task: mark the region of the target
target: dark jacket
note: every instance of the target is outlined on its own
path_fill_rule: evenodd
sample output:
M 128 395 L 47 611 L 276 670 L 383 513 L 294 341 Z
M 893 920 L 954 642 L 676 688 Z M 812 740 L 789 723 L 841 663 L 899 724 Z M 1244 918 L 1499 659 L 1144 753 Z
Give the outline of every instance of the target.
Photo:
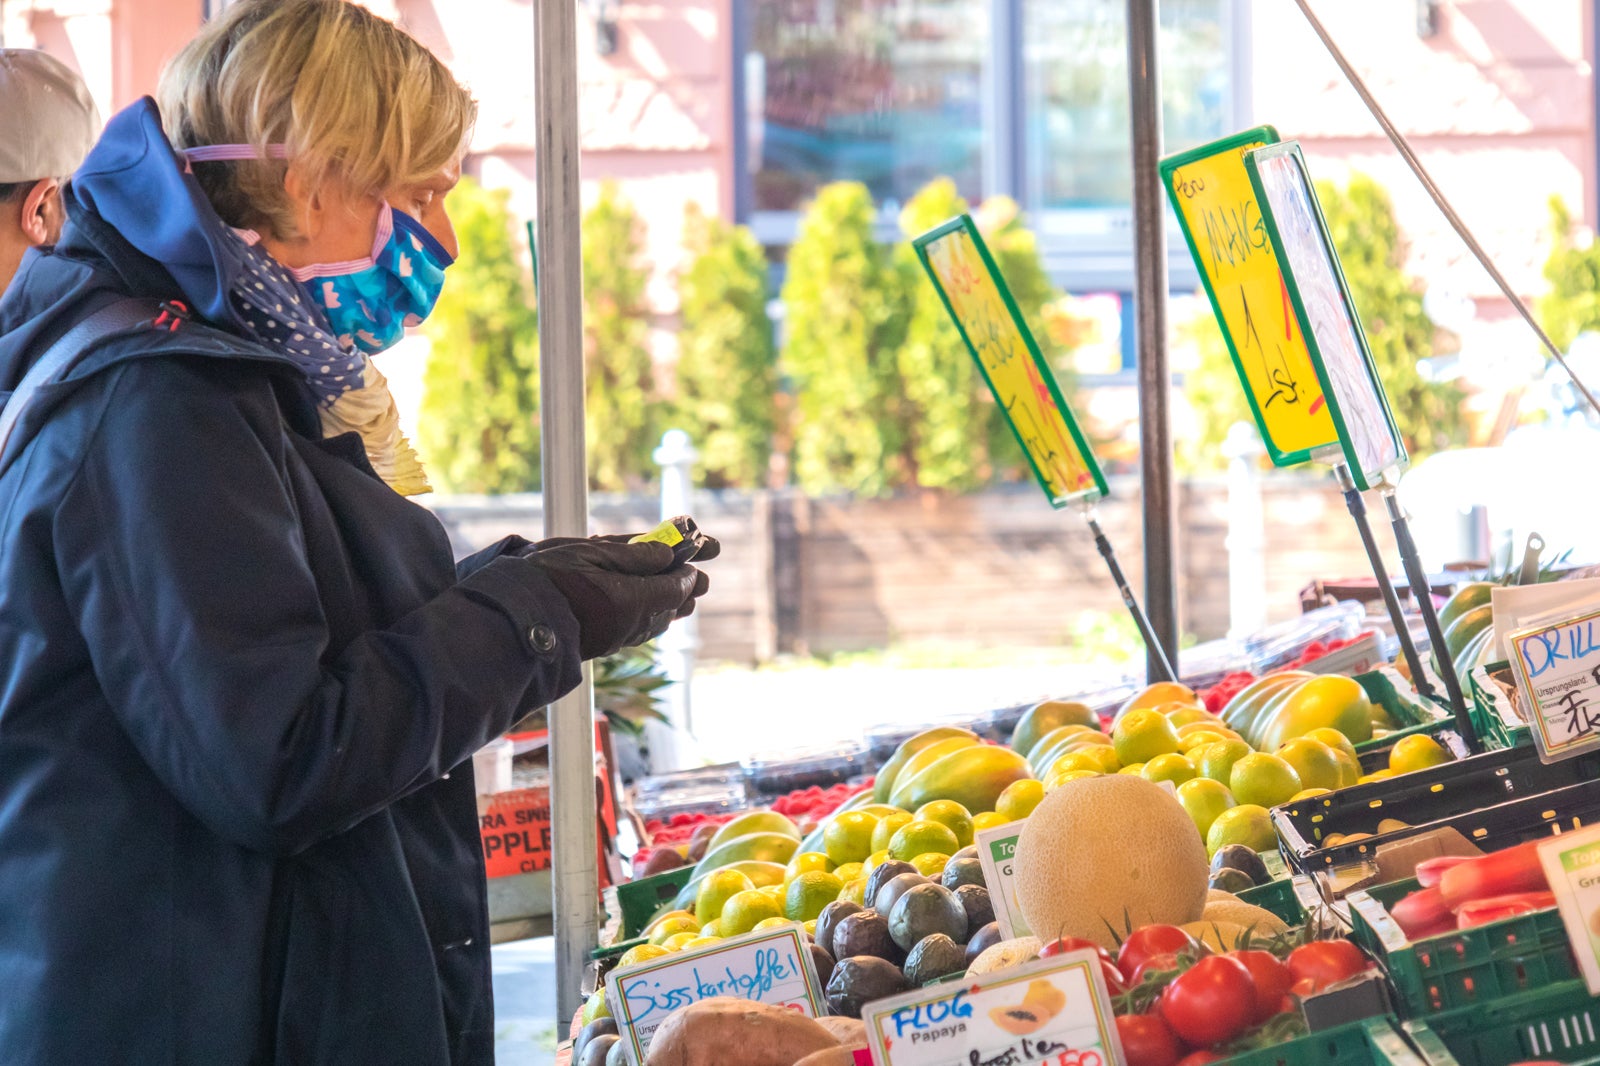
M 493 1062 L 493 1031 L 485 889 L 470 756 L 528 708 L 568 692 L 579 680 L 577 624 L 565 601 L 530 561 L 491 551 L 457 569 L 440 523 L 377 479 L 354 435 L 322 440 L 309 388 L 291 363 L 236 334 L 224 294 L 237 264 L 221 223 L 164 138 L 154 106 L 146 100 L 117 116 L 70 186 L 66 234 L 52 253 L 31 256 L 0 308 L 0 394 L 10 391 L 51 340 L 103 302 L 126 295 L 185 300 L 199 318 L 173 331 L 139 328 L 111 342 L 40 399 L 19 429 L 27 448 L 0 478 L 0 1056 L 5 1066 L 307 1064 L 423 1066 Z

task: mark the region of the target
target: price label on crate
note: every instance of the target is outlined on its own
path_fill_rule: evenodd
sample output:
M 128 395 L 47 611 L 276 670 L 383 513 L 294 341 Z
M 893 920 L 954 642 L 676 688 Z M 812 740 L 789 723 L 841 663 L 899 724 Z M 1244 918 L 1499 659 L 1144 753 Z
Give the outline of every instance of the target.
M 702 950 L 681 952 L 609 973 L 606 999 L 636 1065 L 644 1063 L 653 1033 L 675 1012 L 707 998 L 736 997 L 783 1007 L 809 1017 L 822 1016 L 822 995 L 801 924 L 796 923 L 778 929 L 732 938 Z
M 1541 619 L 1507 634 L 1512 668 L 1529 709 L 1531 730 L 1541 759 L 1549 763 L 1600 748 L 1600 609 L 1578 614 L 1566 612 L 1561 617 Z
M 950 1066 L 954 1064 L 1047 1064 L 1051 1066 L 1115 1066 L 1123 1060 L 1112 1008 L 1096 953 L 1084 950 L 987 975 L 970 981 L 949 982 L 870 1004 L 862 1012 L 874 1060 L 879 1066 Z
M 1600 825 L 1563 833 L 1539 845 L 1538 854 L 1562 916 L 1572 948 L 1591 995 L 1600 995 Z
M 1008 939 L 1032 935 L 1017 904 L 1013 863 L 1017 841 L 1021 833 L 1022 823 L 1016 822 L 981 831 L 975 835 L 974 842 L 997 921 L 1001 931 Z

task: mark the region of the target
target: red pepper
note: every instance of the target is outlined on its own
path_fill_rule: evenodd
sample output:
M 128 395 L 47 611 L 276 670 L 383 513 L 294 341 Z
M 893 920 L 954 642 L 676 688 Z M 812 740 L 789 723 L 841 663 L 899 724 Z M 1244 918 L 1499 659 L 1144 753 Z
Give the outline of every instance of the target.
M 1473 857 L 1467 856 L 1447 856 L 1425 860 L 1417 864 L 1414 872 L 1420 886 L 1424 888 L 1437 887 L 1445 871 L 1464 863 L 1472 861 Z
M 1443 873 L 1438 885 L 1446 905 L 1459 913 L 1463 904 L 1476 900 L 1521 893 L 1549 891 L 1549 885 L 1537 853 L 1538 840 L 1474 859 L 1452 867 Z
M 1458 928 L 1465 929 L 1519 915 L 1550 908 L 1556 905 L 1553 893 L 1546 891 L 1514 894 L 1476 900 L 1463 904 L 1457 912 Z
M 1446 905 L 1438 888 L 1430 887 L 1407 895 L 1389 907 L 1389 913 L 1409 939 L 1413 941 L 1457 928 L 1456 917 Z

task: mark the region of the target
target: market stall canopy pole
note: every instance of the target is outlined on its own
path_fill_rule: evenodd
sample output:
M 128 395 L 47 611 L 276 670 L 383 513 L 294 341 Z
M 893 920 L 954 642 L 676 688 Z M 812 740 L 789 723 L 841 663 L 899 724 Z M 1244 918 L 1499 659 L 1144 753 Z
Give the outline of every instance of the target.
M 1409 669 L 1414 687 L 1418 693 L 1430 699 L 1435 697 L 1435 693 L 1422 666 L 1422 662 L 1412 637 L 1386 564 L 1377 544 L 1368 518 L 1365 500 L 1355 484 L 1347 466 L 1342 463 L 1334 465 L 1334 475 L 1344 496 L 1348 510 L 1354 520 Z
M 1507 298 L 1536 334 L 1551 355 L 1562 367 L 1593 410 L 1600 414 L 1600 403 L 1569 365 L 1563 354 L 1493 262 L 1428 173 L 1406 139 L 1393 124 L 1376 99 L 1311 9 L 1309 0 L 1295 0 L 1312 28 L 1394 146 L 1451 225 Z
M 1145 607 L 1153 636 L 1147 651 L 1147 676 L 1153 681 L 1161 677 L 1165 662 L 1177 660 L 1177 613 L 1175 567 L 1174 473 L 1169 406 L 1170 377 L 1166 349 L 1167 263 L 1166 259 L 1164 197 L 1159 168 L 1163 139 L 1158 51 L 1159 23 L 1157 0 L 1127 0 L 1136 286 L 1135 298 L 1145 575 Z
M 576 36 L 577 5 L 571 0 L 535 0 L 535 38 L 537 245 L 543 257 L 539 296 L 540 416 L 545 536 L 587 536 L 588 530 L 585 429 Z M 581 975 L 598 937 L 597 902 L 599 889 L 596 841 L 596 803 L 591 675 L 586 663 L 580 687 L 549 708 L 553 874 L 558 1018 L 570 1018 L 582 1004 Z
M 1436 664 L 1455 718 L 1457 731 L 1470 752 L 1476 754 L 1484 750 L 1479 740 L 1467 706 L 1456 669 L 1433 603 L 1431 585 L 1410 529 L 1408 518 L 1392 486 L 1385 485 L 1381 489 L 1410 586 L 1412 597 L 1417 603 L 1429 634 Z

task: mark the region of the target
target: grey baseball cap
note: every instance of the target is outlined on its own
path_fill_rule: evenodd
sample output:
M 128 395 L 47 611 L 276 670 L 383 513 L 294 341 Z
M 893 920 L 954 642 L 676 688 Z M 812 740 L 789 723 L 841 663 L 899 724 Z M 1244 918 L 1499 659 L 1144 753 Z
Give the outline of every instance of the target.
M 7 184 L 70 176 L 79 166 L 102 131 L 99 112 L 82 79 L 62 62 L 38 50 L 0 48 L 0 183 Z

